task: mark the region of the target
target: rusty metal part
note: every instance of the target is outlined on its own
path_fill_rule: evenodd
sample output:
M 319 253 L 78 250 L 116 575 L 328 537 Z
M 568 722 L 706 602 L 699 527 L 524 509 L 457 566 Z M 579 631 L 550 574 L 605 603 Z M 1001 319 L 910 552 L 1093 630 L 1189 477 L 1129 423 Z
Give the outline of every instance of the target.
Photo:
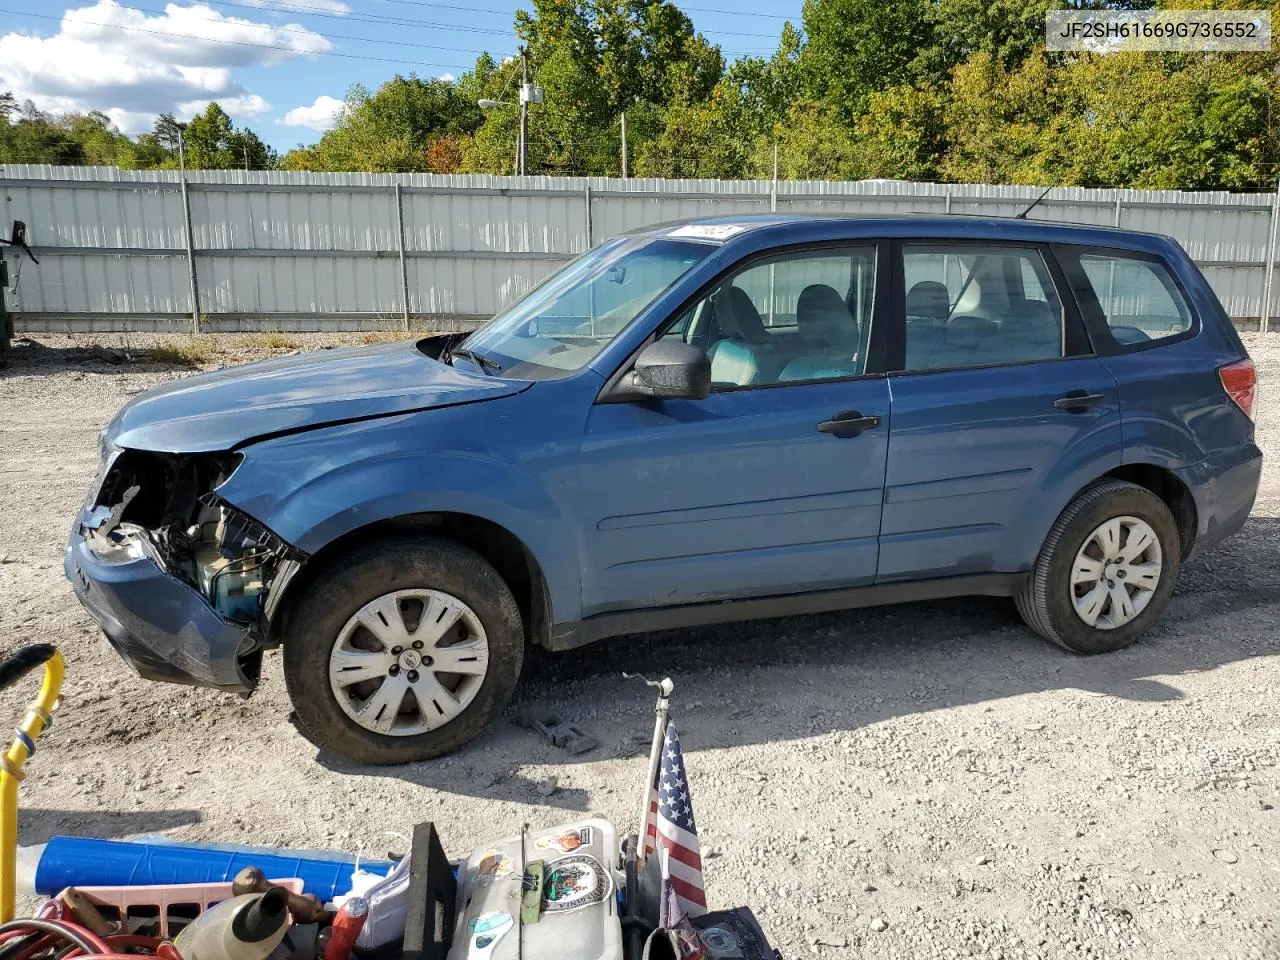
M 106 937 L 118 932 L 117 925 L 106 919 L 97 906 L 81 891 L 74 887 L 66 887 L 55 898 L 62 903 L 65 909 L 70 915 L 68 919 L 84 927 L 99 937 Z
M 289 912 L 297 924 L 326 923 L 331 918 L 318 898 L 311 894 L 297 894 L 289 891 L 287 903 Z M 242 869 L 234 878 L 232 884 L 232 892 L 236 896 L 253 893 L 264 893 L 276 885 L 269 882 L 258 867 L 249 866 Z

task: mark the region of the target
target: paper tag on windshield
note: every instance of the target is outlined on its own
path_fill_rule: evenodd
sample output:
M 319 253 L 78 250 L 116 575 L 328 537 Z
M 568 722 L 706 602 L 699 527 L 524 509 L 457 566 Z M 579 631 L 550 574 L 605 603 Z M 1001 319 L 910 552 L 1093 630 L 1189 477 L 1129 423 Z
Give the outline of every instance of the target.
M 722 241 L 730 238 L 746 229 L 745 225 L 733 224 L 687 224 L 671 231 L 667 236 L 697 239 L 717 240 Z

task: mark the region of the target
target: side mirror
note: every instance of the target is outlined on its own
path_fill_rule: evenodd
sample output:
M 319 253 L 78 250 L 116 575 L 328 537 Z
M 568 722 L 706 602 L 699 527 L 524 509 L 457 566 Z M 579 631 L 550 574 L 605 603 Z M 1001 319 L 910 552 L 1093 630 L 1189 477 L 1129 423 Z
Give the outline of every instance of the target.
M 633 370 L 623 377 L 614 392 L 614 399 L 624 401 L 645 398 L 687 399 L 703 399 L 709 394 L 711 385 L 711 364 L 706 352 L 700 347 L 676 340 L 658 340 L 643 349 L 636 359 Z

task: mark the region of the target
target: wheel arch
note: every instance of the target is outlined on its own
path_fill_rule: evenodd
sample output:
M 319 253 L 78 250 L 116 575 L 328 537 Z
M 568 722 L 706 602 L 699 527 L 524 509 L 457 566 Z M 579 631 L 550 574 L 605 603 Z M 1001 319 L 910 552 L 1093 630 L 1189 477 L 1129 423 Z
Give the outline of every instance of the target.
M 548 586 L 541 565 L 529 547 L 515 534 L 499 523 L 478 515 L 452 511 L 429 511 L 382 519 L 351 529 L 333 539 L 312 554 L 286 585 L 268 627 L 267 644 L 274 646 L 281 643 L 299 600 L 316 579 L 343 554 L 382 541 L 420 537 L 433 537 L 454 542 L 473 550 L 491 565 L 511 590 L 521 614 L 527 642 L 546 647 L 550 634 L 551 604 Z
M 1198 526 L 1198 513 L 1194 498 L 1189 488 L 1174 472 L 1165 467 L 1149 463 L 1132 463 L 1119 465 L 1093 478 L 1073 491 L 1044 527 L 1035 548 L 1036 554 L 1042 549 L 1045 538 L 1057 520 L 1086 490 L 1105 480 L 1118 480 L 1132 483 L 1149 491 L 1163 501 L 1172 514 L 1179 533 L 1180 559 L 1186 560 L 1196 542 Z
M 1167 468 L 1148 463 L 1135 463 L 1118 466 L 1097 479 L 1115 479 L 1130 482 L 1146 489 L 1161 499 L 1173 515 L 1179 534 L 1181 559 L 1185 561 L 1194 546 L 1197 534 L 1198 516 L 1194 498 L 1190 490 L 1178 476 Z

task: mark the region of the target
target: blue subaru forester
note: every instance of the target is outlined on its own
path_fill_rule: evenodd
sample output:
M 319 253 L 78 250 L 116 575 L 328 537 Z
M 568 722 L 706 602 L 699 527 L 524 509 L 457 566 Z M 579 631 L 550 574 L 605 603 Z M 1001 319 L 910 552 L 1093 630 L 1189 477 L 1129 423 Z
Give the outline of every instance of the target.
M 1168 238 L 1105 229 L 1000 219 L 757 216 L 654 226 L 609 241 L 570 263 L 476 333 L 288 358 L 189 378 L 135 398 L 101 435 L 101 471 L 73 528 L 64 566 L 79 596 L 117 650 L 145 677 L 250 692 L 266 648 L 282 644 L 286 681 L 300 721 L 316 742 L 355 760 L 400 763 L 462 746 L 503 709 L 517 682 L 528 643 L 558 651 L 620 633 L 967 594 L 1010 596 L 1033 631 L 1078 654 L 1115 650 L 1134 642 L 1161 615 L 1185 560 L 1242 527 L 1256 495 L 1261 463 L 1253 438 L 1254 367 L 1216 297 L 1185 253 Z

